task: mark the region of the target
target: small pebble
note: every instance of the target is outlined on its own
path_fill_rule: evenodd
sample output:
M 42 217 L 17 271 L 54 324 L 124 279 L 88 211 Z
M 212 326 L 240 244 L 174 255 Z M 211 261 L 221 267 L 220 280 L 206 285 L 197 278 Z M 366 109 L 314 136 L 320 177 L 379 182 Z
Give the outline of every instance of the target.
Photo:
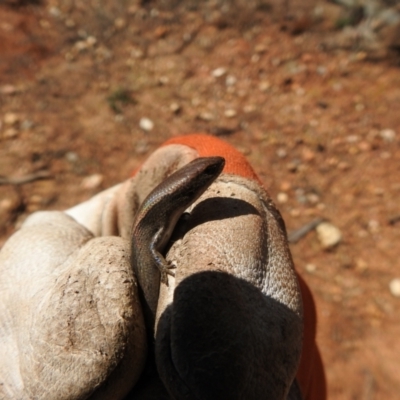
M 280 190 L 284 192 L 285 192 L 289 191 L 292 187 L 291 183 L 287 181 L 282 181 L 280 185 Z
M 170 80 L 169 79 L 167 76 L 160 76 L 159 78 L 159 82 L 161 85 L 165 85 L 169 83 Z
M 49 14 L 53 16 L 54 17 L 59 17 L 61 14 L 61 12 L 59 8 L 54 6 L 51 6 L 49 10 Z
M 14 202 L 10 199 L 9 198 L 5 198 L 5 199 L 0 200 L 0 213 L 1 211 L 5 211 L 7 212 L 12 210 L 14 206 Z
M 380 158 L 383 159 L 387 159 L 391 158 L 391 153 L 386 151 L 380 153 Z
M 380 135 L 384 141 L 389 143 L 394 141 L 396 136 L 396 134 L 394 130 L 390 129 L 385 129 L 380 131 Z
M 359 137 L 358 135 L 349 135 L 346 137 L 346 141 L 349 143 L 354 143 L 358 142 L 360 138 Z
M 365 141 L 361 141 L 358 145 L 359 149 L 362 151 L 366 152 L 371 150 L 371 144 L 369 142 Z
M 3 119 L 5 124 L 12 125 L 16 124 L 19 120 L 19 116 L 15 113 L 13 113 L 9 112 L 11 113 L 7 113 L 4 115 L 4 119 Z
M 266 81 L 263 81 L 259 83 L 258 87 L 260 91 L 264 92 L 269 90 L 271 86 L 270 82 Z
M 214 119 L 214 117 L 212 113 L 207 111 L 203 111 L 205 112 L 201 112 L 198 116 L 198 118 L 204 121 L 210 121 Z
M 86 43 L 88 47 L 90 47 L 94 46 L 97 42 L 97 39 L 93 36 L 89 36 L 88 38 L 87 36 Z
M 170 104 L 169 109 L 175 114 L 179 113 L 181 111 L 181 107 L 178 103 L 174 102 Z
M 22 121 L 21 126 L 21 130 L 28 130 L 32 128 L 33 126 L 33 121 L 29 120 L 25 119 L 27 120 Z
M 331 166 L 337 166 L 339 162 L 339 160 L 335 157 L 331 157 L 326 160 L 327 164 Z
M 233 109 L 227 109 L 224 113 L 224 115 L 228 118 L 232 118 L 236 116 L 237 114 L 237 112 Z
M 337 165 L 338 169 L 345 171 L 346 170 L 350 169 L 350 164 L 346 162 L 342 161 L 344 162 L 341 162 Z
M 17 92 L 17 88 L 13 85 L 7 84 L 0 87 L 0 93 L 6 95 L 11 95 L 16 93 Z
M 379 187 L 375 187 L 373 190 L 373 193 L 377 196 L 383 196 L 385 194 L 385 190 L 383 188 Z
M 99 174 L 94 174 L 84 178 L 81 183 L 81 187 L 84 189 L 90 190 L 91 189 L 95 189 L 99 187 L 103 181 L 103 175 Z
M 368 265 L 363 259 L 359 258 L 358 258 L 355 263 L 356 267 L 357 270 L 362 273 L 368 270 Z
M 317 66 L 316 71 L 319 75 L 323 76 L 326 75 L 327 71 L 327 68 L 324 66 Z
M 79 156 L 76 152 L 70 151 L 65 154 L 65 156 L 66 160 L 71 163 L 75 163 L 79 161 Z
M 277 149 L 276 153 L 279 158 L 285 158 L 287 155 L 288 154 L 286 149 L 282 148 L 278 148 L 280 149 Z
M 272 58 L 271 60 L 271 64 L 275 67 L 279 66 L 281 64 L 281 60 L 278 58 Z
M 297 160 L 295 161 L 289 162 L 286 166 L 287 170 L 291 172 L 296 172 L 300 164 Z
M 132 58 L 139 59 L 143 57 L 144 55 L 144 51 L 139 48 L 133 48 L 130 53 L 130 55 Z
M 243 111 L 246 113 L 251 113 L 257 110 L 257 106 L 253 104 L 248 104 L 243 107 Z
M 75 43 L 75 47 L 78 51 L 82 51 L 88 48 L 87 44 L 85 40 L 80 40 Z
M 373 219 L 368 221 L 368 228 L 371 233 L 375 233 L 379 232 L 380 226 L 379 221 Z
M 277 202 L 281 204 L 283 204 L 287 202 L 289 198 L 288 194 L 283 192 L 281 192 L 277 194 Z
M 146 117 L 140 119 L 139 124 L 140 128 L 146 131 L 150 131 L 154 128 L 154 124 L 153 121 L 148 118 L 144 118 Z
M 391 281 L 389 284 L 389 288 L 392 295 L 396 297 L 400 297 L 400 278 L 396 278 L 392 280 Z
M 13 138 L 17 136 L 18 134 L 18 130 L 14 128 L 9 128 L 4 131 L 3 136 L 5 138 Z
M 258 43 L 260 44 L 255 45 L 254 49 L 255 53 L 259 53 L 260 54 L 264 53 L 268 50 L 268 46 L 267 45 L 263 43 Z
M 305 269 L 308 273 L 312 273 L 316 271 L 317 268 L 315 264 L 306 264 Z
M 355 110 L 358 111 L 363 111 L 365 109 L 365 105 L 361 103 L 357 103 L 355 106 Z
M 75 22 L 71 19 L 66 19 L 65 24 L 65 25 L 67 28 L 71 28 L 75 27 Z
M 341 232 L 337 227 L 332 224 L 328 222 L 323 222 L 318 225 L 316 229 L 318 237 L 322 245 L 325 249 L 331 248 L 335 246 L 342 240 L 342 236 Z
M 121 29 L 125 27 L 126 25 L 126 21 L 122 18 L 117 18 L 116 20 L 115 18 L 114 25 L 117 29 Z
M 313 193 L 309 193 L 306 195 L 307 201 L 311 204 L 316 204 L 320 201 L 320 197 L 317 194 Z
M 369 237 L 368 236 L 368 231 L 364 230 L 366 229 L 362 229 L 360 230 L 359 230 L 357 234 L 358 234 L 358 237 L 363 238 Z
M 297 202 L 301 204 L 305 204 L 307 202 L 307 198 L 305 194 L 305 190 L 302 188 L 298 188 L 295 190 L 295 194 Z
M 233 86 L 235 85 L 237 81 L 236 77 L 232 75 L 229 75 L 226 77 L 225 84 L 227 87 Z
M 309 162 L 314 160 L 316 156 L 314 151 L 306 147 L 302 150 L 302 158 L 305 162 Z
M 40 26 L 45 29 L 49 29 L 50 28 L 50 24 L 49 21 L 45 20 L 46 19 L 41 19 L 39 22 Z
M 221 67 L 214 69 L 211 74 L 212 74 L 212 76 L 216 78 L 221 77 L 226 74 L 227 70 L 225 69 L 227 68 Z

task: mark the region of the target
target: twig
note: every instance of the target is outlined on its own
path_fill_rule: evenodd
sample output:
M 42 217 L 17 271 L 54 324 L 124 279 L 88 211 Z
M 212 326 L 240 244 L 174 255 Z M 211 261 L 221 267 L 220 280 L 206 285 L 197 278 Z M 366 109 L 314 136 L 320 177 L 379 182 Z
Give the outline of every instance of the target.
M 291 243 L 296 243 L 308 233 L 312 230 L 316 228 L 320 223 L 324 221 L 324 219 L 319 217 L 318 217 L 309 222 L 298 229 L 293 231 L 288 234 L 288 241 Z
M 37 172 L 18 177 L 8 177 L 0 176 L 0 185 L 20 185 L 32 182 L 36 180 L 44 179 L 52 177 L 49 171 L 39 171 Z
M 400 213 L 399 215 L 395 215 L 391 217 L 388 219 L 388 223 L 391 225 L 395 225 L 396 223 L 400 222 Z

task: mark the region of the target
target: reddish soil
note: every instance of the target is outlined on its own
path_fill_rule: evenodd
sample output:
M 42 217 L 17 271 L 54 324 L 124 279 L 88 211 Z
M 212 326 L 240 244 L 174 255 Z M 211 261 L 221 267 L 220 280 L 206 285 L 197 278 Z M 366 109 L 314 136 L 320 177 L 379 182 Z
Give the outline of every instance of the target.
M 283 19 L 282 8 L 261 1 L 245 2 L 195 2 L 132 1 L 72 2 L 64 0 L 49 0 L 37 5 L 8 1 L 0 5 L 0 176 L 20 176 L 44 169 L 51 172 L 52 178 L 19 185 L 0 185 L 0 246 L 28 214 L 38 209 L 65 209 L 122 180 L 162 142 L 173 135 L 198 131 L 205 131 L 222 137 L 244 152 L 278 204 L 290 232 L 319 215 L 341 229 L 343 241 L 329 251 L 324 251 L 314 231 L 291 247 L 296 266 L 315 294 L 319 319 L 318 337 L 328 380 L 329 399 L 398 399 L 400 391 L 400 299 L 389 292 L 389 282 L 400 275 L 400 213 L 400 72 L 395 60 L 368 61 L 366 54 L 342 50 L 324 51 L 321 42 L 332 34 L 333 21 L 325 20 L 317 24 L 310 18 L 311 0 L 302 9 L 293 2 L 290 21 Z M 83 178 L 100 173 L 104 180 L 94 188 L 82 187 Z M 144 116 L 155 124 L 151 131 L 141 129 L 139 123 Z

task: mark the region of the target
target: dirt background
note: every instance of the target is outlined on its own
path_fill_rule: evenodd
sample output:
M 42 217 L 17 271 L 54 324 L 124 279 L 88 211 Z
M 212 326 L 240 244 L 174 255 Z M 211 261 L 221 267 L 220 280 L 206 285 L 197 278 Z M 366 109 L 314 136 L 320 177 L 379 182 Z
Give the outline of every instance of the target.
M 342 11 L 338 5 L 313 1 L 173 1 L 51 0 L 40 2 L 4 0 L 0 4 L 0 176 L 17 177 L 46 170 L 52 177 L 21 185 L 0 185 L 0 246 L 28 214 L 39 209 L 65 209 L 124 179 L 162 142 L 174 135 L 202 130 L 220 136 L 245 154 L 276 201 L 291 232 L 319 215 L 334 224 L 342 233 L 342 241 L 331 250 L 324 250 L 315 232 L 310 233 L 298 243 L 291 246 L 297 268 L 311 288 L 316 299 L 319 323 L 318 339 L 327 373 L 329 399 L 398 399 L 400 391 L 400 298 L 391 293 L 390 282 L 399 277 L 400 233 L 400 69 L 396 52 L 384 51 L 377 56 L 354 44 L 340 45 L 337 27 Z

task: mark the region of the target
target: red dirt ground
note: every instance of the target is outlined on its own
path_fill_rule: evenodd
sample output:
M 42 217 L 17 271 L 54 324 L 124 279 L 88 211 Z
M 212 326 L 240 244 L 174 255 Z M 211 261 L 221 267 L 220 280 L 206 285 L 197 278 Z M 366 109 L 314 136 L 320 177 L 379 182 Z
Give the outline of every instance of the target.
M 290 232 L 319 215 L 341 229 L 343 241 L 331 251 L 324 251 L 314 231 L 291 247 L 297 268 L 312 289 L 316 299 L 319 322 L 318 339 L 327 373 L 330 399 L 398 399 L 400 391 L 400 299 L 391 294 L 388 283 L 400 276 L 400 216 L 400 71 L 394 60 L 369 61 L 365 53 L 340 50 L 324 52 L 321 42 L 332 35 L 332 21 L 328 18 L 317 24 L 310 16 L 311 1 L 303 2 L 303 8 L 293 3 L 292 20 L 283 20 L 282 8 L 261 1 L 245 2 L 195 2 L 136 1 L 112 2 L 51 0 L 31 5 L 8 0 L 0 5 L 0 176 L 19 176 L 44 169 L 50 171 L 53 178 L 18 186 L 0 185 L 0 246 L 28 214 L 38 209 L 63 209 L 85 200 L 99 191 L 125 179 L 161 142 L 174 135 L 196 131 L 206 131 L 222 137 L 243 151 L 276 200 Z M 82 187 L 83 178 L 100 173 L 103 181 L 93 188 Z M 151 119 L 155 126 L 149 131 L 141 129 L 139 123 L 143 117 Z

